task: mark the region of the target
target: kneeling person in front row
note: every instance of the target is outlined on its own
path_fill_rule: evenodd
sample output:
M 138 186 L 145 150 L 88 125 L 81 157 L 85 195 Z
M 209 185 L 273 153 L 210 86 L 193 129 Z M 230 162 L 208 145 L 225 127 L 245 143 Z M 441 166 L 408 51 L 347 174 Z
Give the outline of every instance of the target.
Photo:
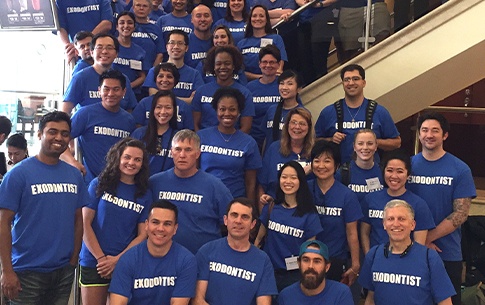
M 330 268 L 329 253 L 327 246 L 323 242 L 316 240 L 308 240 L 301 245 L 298 260 L 298 264 L 301 275 L 300 282 L 295 283 L 282 290 L 278 298 L 279 305 L 302 305 L 300 304 L 311 305 L 323 304 L 330 305 L 354 305 L 352 295 L 349 287 L 341 283 L 331 280 L 326 279 L 326 274 Z
M 228 236 L 208 243 L 201 247 L 197 253 L 198 277 L 196 295 L 192 303 L 196 305 L 224 305 L 228 304 L 235 305 L 270 305 L 272 296 L 278 294 L 272 264 L 267 254 L 250 243 L 249 236 L 256 223 L 256 211 L 250 199 L 239 197 L 230 202 L 223 222 L 227 226 Z
M 109 290 L 110 294 L 110 305 L 140 305 L 157 304 L 188 305 L 190 298 L 194 296 L 196 279 L 196 261 L 194 255 L 185 248 L 172 240 L 178 228 L 177 219 L 178 213 L 177 206 L 166 200 L 158 200 L 152 204 L 146 222 L 146 230 L 148 239 L 127 251 L 120 259 L 115 269 Z

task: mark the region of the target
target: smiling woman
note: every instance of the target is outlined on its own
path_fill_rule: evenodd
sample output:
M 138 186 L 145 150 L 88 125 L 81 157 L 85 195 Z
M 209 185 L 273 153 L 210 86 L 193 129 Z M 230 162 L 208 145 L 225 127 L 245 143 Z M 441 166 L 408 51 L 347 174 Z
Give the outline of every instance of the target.
M 245 107 L 245 97 L 239 90 L 229 87 L 224 87 L 217 90 L 213 96 L 211 104 L 217 115 L 218 125 L 213 127 L 207 128 L 199 131 L 198 134 L 201 140 L 201 152 L 200 163 L 201 169 L 218 177 L 229 189 L 234 197 L 246 197 L 254 200 L 256 187 L 256 172 L 262 166 L 261 157 L 256 142 L 252 137 L 237 129 L 236 125 L 241 112 Z
M 90 202 L 82 209 L 84 233 L 79 263 L 81 267 L 80 281 L 83 304 L 105 304 L 107 299 L 109 285 L 113 271 L 120 257 L 130 248 L 146 239 L 144 225 L 148 212 L 148 208 L 151 203 L 151 195 L 147 192 L 148 178 L 148 156 L 142 142 L 131 138 L 124 138 L 114 145 L 108 152 L 106 157 L 107 163 L 101 174 L 90 183 L 89 188 Z

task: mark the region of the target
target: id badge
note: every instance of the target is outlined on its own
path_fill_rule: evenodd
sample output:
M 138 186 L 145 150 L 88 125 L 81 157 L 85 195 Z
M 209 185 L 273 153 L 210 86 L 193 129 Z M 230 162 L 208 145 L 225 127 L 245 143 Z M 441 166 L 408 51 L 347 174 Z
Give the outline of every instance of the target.
M 286 268 L 287 271 L 295 270 L 299 268 L 298 265 L 297 261 L 297 257 L 295 256 L 291 256 L 293 257 L 289 257 L 285 258 Z
M 142 62 L 137 60 L 130 60 L 130 68 L 136 70 L 142 70 Z
M 373 177 L 375 178 L 366 179 L 366 183 L 370 191 L 375 191 L 381 189 L 381 185 L 379 179 L 377 177 Z
M 273 39 L 269 38 L 262 38 L 260 43 L 260 47 L 262 48 L 270 44 L 273 44 Z

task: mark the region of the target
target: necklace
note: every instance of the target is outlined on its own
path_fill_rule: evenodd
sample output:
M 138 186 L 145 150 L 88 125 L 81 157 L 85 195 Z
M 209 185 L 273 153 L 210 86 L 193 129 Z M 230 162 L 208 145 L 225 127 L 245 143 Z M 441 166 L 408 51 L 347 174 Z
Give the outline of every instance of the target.
M 228 143 L 236 132 L 238 130 L 236 130 L 230 135 L 228 139 L 225 138 L 223 134 L 218 130 L 220 129 L 217 129 L 222 139 L 227 143 Z
M 347 105 L 347 110 L 348 110 L 350 117 L 351 115 L 352 121 L 353 122 L 355 122 L 355 119 L 359 112 L 363 103 L 359 106 L 359 107 L 357 111 L 353 117 L 350 111 L 350 109 Z

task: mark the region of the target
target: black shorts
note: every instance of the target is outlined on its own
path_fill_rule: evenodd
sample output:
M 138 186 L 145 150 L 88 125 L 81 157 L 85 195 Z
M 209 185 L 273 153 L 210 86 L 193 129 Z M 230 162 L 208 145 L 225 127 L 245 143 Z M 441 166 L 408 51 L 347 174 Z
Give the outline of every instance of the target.
M 110 283 L 111 279 L 106 279 L 101 277 L 98 273 L 96 268 L 92 268 L 88 267 L 80 266 L 80 272 L 79 283 L 81 287 L 97 287 L 108 286 Z

